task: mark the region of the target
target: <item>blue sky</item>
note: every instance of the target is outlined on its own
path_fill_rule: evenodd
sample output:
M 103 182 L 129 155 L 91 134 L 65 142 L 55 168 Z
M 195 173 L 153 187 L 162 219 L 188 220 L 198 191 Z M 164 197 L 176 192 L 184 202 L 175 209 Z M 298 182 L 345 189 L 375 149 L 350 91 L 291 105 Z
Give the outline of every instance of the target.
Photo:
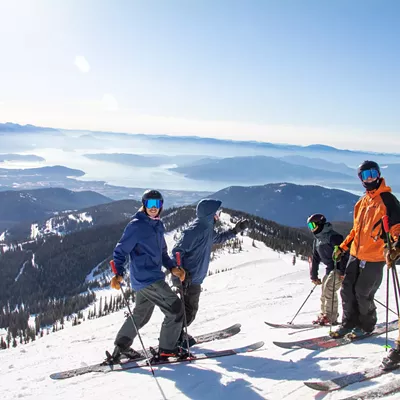
M 400 35 L 400 2 L 387 0 L 274 0 L 196 0 L 108 0 L 2 0 L 0 4 L 0 49 L 2 56 L 0 71 L 0 122 L 30 123 L 56 127 L 216 137 L 302 144 L 321 143 L 343 148 L 392 151 L 400 141 L 400 56 L 398 43 Z

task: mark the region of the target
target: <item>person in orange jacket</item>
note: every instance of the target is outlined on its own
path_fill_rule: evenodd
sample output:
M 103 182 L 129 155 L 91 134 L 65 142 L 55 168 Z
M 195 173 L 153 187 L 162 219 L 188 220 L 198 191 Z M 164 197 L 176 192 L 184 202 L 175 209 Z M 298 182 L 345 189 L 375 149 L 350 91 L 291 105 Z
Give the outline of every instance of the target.
M 349 335 L 353 338 L 369 334 L 373 331 L 377 321 L 376 307 L 374 303 L 374 296 L 381 284 L 385 262 L 390 263 L 385 254 L 386 237 L 382 219 L 386 214 L 389 218 L 390 234 L 394 241 L 396 250 L 400 247 L 400 205 L 398 200 L 391 192 L 391 188 L 387 186 L 381 174 L 379 166 L 375 161 L 364 161 L 358 168 L 358 175 L 366 192 L 355 205 L 353 227 L 349 234 L 333 254 L 334 259 L 339 260 L 344 252 L 350 251 L 350 257 L 346 267 L 345 276 L 342 284 L 341 293 L 343 312 L 342 323 L 337 330 L 330 333 L 332 337 L 337 338 Z

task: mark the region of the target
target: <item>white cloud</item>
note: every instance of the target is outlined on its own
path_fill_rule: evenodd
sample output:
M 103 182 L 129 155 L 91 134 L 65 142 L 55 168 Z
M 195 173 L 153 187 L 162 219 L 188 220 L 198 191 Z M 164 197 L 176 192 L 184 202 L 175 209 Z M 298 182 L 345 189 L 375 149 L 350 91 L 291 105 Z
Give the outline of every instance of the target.
M 114 111 L 118 110 L 118 103 L 114 96 L 111 94 L 104 94 L 102 98 L 102 108 L 107 111 Z
M 74 63 L 80 71 L 84 73 L 88 73 L 90 70 L 90 66 L 88 62 L 84 56 L 75 56 L 75 61 Z

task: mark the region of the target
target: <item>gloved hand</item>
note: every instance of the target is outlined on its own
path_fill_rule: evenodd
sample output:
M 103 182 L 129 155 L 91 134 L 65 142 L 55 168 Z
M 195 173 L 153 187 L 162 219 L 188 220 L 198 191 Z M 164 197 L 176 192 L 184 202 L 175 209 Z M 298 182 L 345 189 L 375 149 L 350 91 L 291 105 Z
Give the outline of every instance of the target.
M 400 246 L 399 242 L 397 242 L 393 244 L 390 253 L 386 247 L 384 250 L 384 254 L 387 266 L 389 267 L 387 268 L 391 268 L 396 261 L 400 256 Z
M 313 279 L 311 280 L 314 285 L 321 285 L 322 283 L 322 282 L 318 277 L 317 279 Z
M 119 275 L 115 275 L 111 280 L 110 285 L 113 289 L 120 290 L 121 288 L 121 284 L 123 281 L 123 276 Z
M 179 278 L 182 283 L 185 279 L 185 276 L 186 274 L 184 269 L 182 268 L 177 267 L 173 267 L 172 269 L 171 267 L 171 273 L 175 276 Z
M 238 221 L 233 229 L 233 231 L 237 234 L 243 231 L 249 227 L 249 221 L 246 219 L 242 219 Z
M 332 257 L 333 260 L 337 262 L 339 262 L 340 261 L 342 256 L 344 252 L 338 245 L 333 252 Z

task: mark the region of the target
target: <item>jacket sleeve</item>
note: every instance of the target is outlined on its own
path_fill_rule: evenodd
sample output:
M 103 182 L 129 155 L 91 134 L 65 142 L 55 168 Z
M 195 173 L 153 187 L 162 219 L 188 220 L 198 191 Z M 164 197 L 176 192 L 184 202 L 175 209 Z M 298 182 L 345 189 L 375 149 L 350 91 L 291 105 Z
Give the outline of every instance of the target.
M 213 231 L 213 244 L 220 244 L 235 237 L 236 235 L 236 233 L 232 230 L 227 230 L 227 231 L 219 233 L 215 231 Z
M 168 254 L 168 250 L 167 246 L 164 235 L 163 237 L 162 256 L 162 260 L 163 266 L 169 270 L 176 266 L 175 260 L 171 259 Z
M 353 241 L 356 231 L 355 233 L 354 224 L 353 227 L 348 235 L 344 240 L 339 246 L 342 250 L 347 251 L 348 251 L 352 241 Z M 354 211 L 354 219 L 356 219 L 358 214 L 358 211 L 360 207 L 362 199 L 361 199 L 355 204 Z
M 317 250 L 317 248 L 314 240 L 313 247 L 313 251 L 312 262 L 310 270 L 310 276 L 311 280 L 315 280 L 318 279 L 318 273 L 319 265 L 321 261 L 321 259 Z
M 125 271 L 124 265 L 126 260 L 126 256 L 129 255 L 134 248 L 137 242 L 135 224 L 131 221 L 126 227 L 121 238 L 117 244 L 114 250 L 113 255 L 115 266 L 117 270 L 118 275 L 123 275 Z
M 177 242 L 172 250 L 172 254 L 174 265 L 176 265 L 176 253 L 180 252 L 181 256 L 181 261 L 183 266 L 185 255 L 193 250 L 198 242 L 200 238 L 198 232 L 190 228 L 183 231 L 181 236 Z
M 348 253 L 344 253 L 339 261 L 337 267 L 341 275 L 344 275 L 347 264 L 348 258 Z M 341 234 L 337 233 L 331 236 L 331 244 L 334 246 L 340 246 L 340 245 L 343 241 L 343 237 Z
M 388 193 L 382 193 L 381 196 L 383 202 L 386 208 L 386 213 L 389 218 L 389 225 L 391 237 L 397 242 L 400 237 L 400 204 L 397 198 L 391 193 L 387 192 Z

